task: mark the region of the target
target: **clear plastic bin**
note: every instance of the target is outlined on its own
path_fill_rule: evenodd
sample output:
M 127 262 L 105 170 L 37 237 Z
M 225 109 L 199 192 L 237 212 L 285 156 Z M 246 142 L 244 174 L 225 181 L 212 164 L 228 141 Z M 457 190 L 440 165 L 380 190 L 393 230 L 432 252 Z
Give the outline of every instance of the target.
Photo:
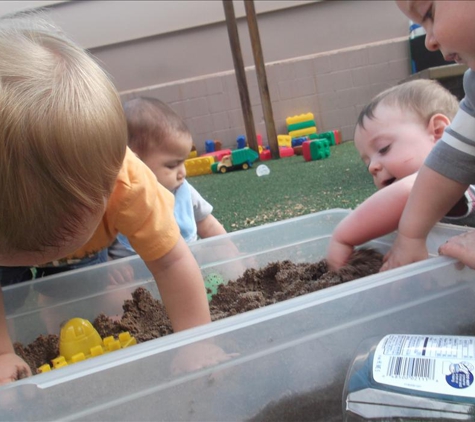
M 135 421 L 154 420 L 179 421 L 276 420 L 276 412 L 291 412 L 291 420 L 313 419 L 325 421 L 342 420 L 342 396 L 345 377 L 357 347 L 363 339 L 390 333 L 413 333 L 466 335 L 472 333 L 475 278 L 472 270 L 456 268 L 454 260 L 441 256 L 405 267 L 367 277 L 168 336 L 0 387 L 0 420 L 30 420 Z M 219 272 L 226 278 L 235 278 L 237 269 L 248 266 L 261 267 L 272 261 L 287 259 L 297 262 L 318 261 L 324 257 L 332 230 L 349 211 L 331 210 L 197 242 L 191 246 L 204 274 Z M 134 267 L 136 283 L 103 292 L 80 291 L 45 308 L 29 302 L 22 309 L 8 314 L 9 324 L 16 340 L 27 342 L 38 336 L 42 310 L 55 309 L 58 313 L 93 319 L 99 312 L 116 312 L 99 307 L 107 301 L 103 296 L 144 285 L 156 293 L 155 284 L 138 258 L 129 258 L 126 262 Z M 226 352 L 239 354 L 235 358 L 208 368 L 178 375 L 172 373 L 170 368 L 173 357 L 185 347 L 193 349 L 206 339 L 211 339 Z M 103 279 L 111 269 L 118 269 L 125 261 L 105 264 L 44 279 L 38 283 L 60 283 L 66 287 L 84 280 Z M 430 234 L 429 251 L 436 255 L 438 244 L 467 229 L 439 224 Z M 226 257 L 214 255 L 231 240 L 240 252 L 240 256 Z M 393 239 L 392 234 L 369 244 L 385 253 Z M 5 302 L 14 292 L 15 288 L 5 289 Z

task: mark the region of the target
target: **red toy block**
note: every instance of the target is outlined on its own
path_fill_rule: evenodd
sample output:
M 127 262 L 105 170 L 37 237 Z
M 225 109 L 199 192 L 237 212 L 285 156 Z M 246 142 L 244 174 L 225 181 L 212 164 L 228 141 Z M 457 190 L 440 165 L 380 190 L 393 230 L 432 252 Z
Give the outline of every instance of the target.
M 341 134 L 340 130 L 333 130 L 334 135 L 335 139 L 335 143 L 336 145 L 341 144 L 342 140 Z
M 305 161 L 312 161 L 312 159 L 310 151 L 310 140 L 309 140 L 302 143 L 302 150 L 303 156 Z
M 303 155 L 302 146 L 303 145 L 301 145 L 293 147 L 294 153 L 296 155 Z
M 263 145 L 262 139 L 262 135 L 260 134 L 256 134 L 257 144 L 261 146 Z
M 221 150 L 203 154 L 200 157 L 212 156 L 215 157 L 215 161 L 218 162 L 226 155 L 232 154 L 230 149 L 223 149 L 225 150 Z
M 267 149 L 264 149 L 259 155 L 260 160 L 263 161 L 270 160 L 272 158 L 271 153 L 271 151 Z
M 279 154 L 281 158 L 288 157 L 290 157 L 294 155 L 294 151 L 293 148 L 289 147 L 279 147 Z

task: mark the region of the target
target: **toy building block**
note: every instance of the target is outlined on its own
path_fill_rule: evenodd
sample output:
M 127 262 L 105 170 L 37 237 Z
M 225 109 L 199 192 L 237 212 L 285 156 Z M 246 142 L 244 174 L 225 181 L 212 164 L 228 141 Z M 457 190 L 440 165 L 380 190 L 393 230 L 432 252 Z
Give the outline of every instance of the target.
M 261 146 L 263 145 L 262 136 L 261 134 L 256 134 L 256 137 L 257 143 L 260 147 Z
M 236 140 L 237 144 L 237 149 L 242 149 L 246 147 L 246 139 L 244 135 L 239 135 Z
M 293 147 L 294 153 L 294 155 L 303 155 L 302 146 L 303 145 L 298 145 L 300 146 L 295 146 Z
M 295 155 L 294 151 L 292 147 L 282 146 L 283 147 L 279 147 L 279 154 L 281 158 L 294 156 Z
M 279 135 L 277 136 L 278 146 L 281 147 L 291 147 L 292 145 L 292 140 L 291 136 L 287 135 Z
M 309 136 L 310 139 L 327 139 L 331 147 L 332 146 L 336 145 L 336 143 L 335 136 L 333 132 L 334 131 L 327 131 L 329 132 L 317 133 Z
M 196 148 L 194 144 L 193 144 L 190 152 L 188 156 L 188 158 L 193 158 L 197 157 L 198 154 Z
M 326 139 L 318 139 L 320 140 L 316 140 L 310 141 L 310 155 L 312 160 L 319 160 L 327 158 L 330 156 L 330 152 L 329 143 Z
M 325 138 L 320 140 L 313 140 L 305 141 L 302 145 L 302 154 L 306 162 L 307 161 L 319 160 L 322 159 L 330 157 L 330 150 L 328 141 Z
M 208 301 L 211 301 L 212 297 L 217 293 L 218 289 L 219 286 L 224 283 L 224 279 L 223 278 L 220 274 L 216 273 L 212 273 L 205 277 L 204 281 L 207 294 Z
M 337 129 L 338 130 L 333 130 L 333 131 L 335 138 L 335 144 L 337 145 L 341 144 L 342 140 L 341 133 L 341 131 Z
M 309 140 L 302 143 L 302 154 L 305 161 L 312 161 L 312 158 L 310 152 L 310 142 L 314 142 Z
M 188 177 L 207 174 L 211 174 L 211 165 L 214 163 L 215 159 L 213 156 L 208 156 L 204 157 L 199 157 L 185 160 L 185 167 Z
M 310 127 L 308 128 L 307 128 L 289 132 L 289 136 L 291 136 L 291 138 L 295 138 L 299 137 L 316 133 L 317 131 L 316 127 Z
M 220 151 L 222 149 L 222 145 L 221 141 L 217 140 L 215 140 L 214 143 L 215 147 L 215 151 Z
M 304 142 L 310 138 L 306 136 L 302 137 L 292 138 L 292 142 L 291 143 L 292 147 L 301 146 L 303 143 Z
M 294 124 L 311 120 L 314 120 L 314 116 L 313 113 L 309 113 L 297 115 L 289 117 L 286 118 L 286 123 L 287 127 L 293 124 Z
M 120 333 L 117 339 L 112 336 L 102 339 L 99 334 L 88 320 L 80 318 L 73 318 L 63 325 L 60 332 L 59 349 L 60 355 L 52 360 L 53 369 L 57 369 L 66 366 L 107 353 L 137 344 L 136 339 L 127 332 Z M 51 371 L 51 365 L 45 364 L 38 368 L 39 373 Z
M 214 152 L 215 150 L 215 144 L 214 140 L 206 140 L 205 143 L 205 149 L 206 153 Z
M 202 154 L 201 157 L 210 157 L 214 158 L 214 162 L 221 161 L 222 158 L 226 155 L 232 154 L 230 149 L 223 149 L 225 150 L 220 149 L 220 150 L 213 152 L 205 154 Z
M 314 120 L 307 120 L 309 121 L 305 121 L 297 123 L 292 124 L 287 127 L 287 128 L 289 132 L 307 128 L 312 127 L 316 127 L 316 124 Z
M 272 158 L 271 151 L 268 149 L 263 149 L 262 152 L 259 153 L 259 158 L 261 161 L 265 161 L 273 159 Z

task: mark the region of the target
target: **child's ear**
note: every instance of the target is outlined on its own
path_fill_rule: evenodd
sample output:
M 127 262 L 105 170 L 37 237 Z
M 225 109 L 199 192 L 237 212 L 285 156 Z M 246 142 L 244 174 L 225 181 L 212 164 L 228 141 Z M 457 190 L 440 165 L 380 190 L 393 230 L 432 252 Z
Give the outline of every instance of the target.
M 440 113 L 439 113 L 432 116 L 429 121 L 427 128 L 434 137 L 434 142 L 439 140 L 442 136 L 447 126 L 450 125 L 450 119 L 446 116 Z

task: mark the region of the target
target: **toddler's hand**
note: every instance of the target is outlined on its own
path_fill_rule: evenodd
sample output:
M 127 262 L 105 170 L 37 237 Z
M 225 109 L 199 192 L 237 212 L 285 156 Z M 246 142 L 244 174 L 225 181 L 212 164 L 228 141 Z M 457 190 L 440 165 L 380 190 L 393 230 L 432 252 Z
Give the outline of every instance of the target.
M 462 264 L 467 265 L 470 269 L 475 269 L 475 231 L 471 231 L 461 234 L 450 239 L 444 244 L 439 247 L 439 254 L 458 259 Z
M 381 272 L 426 259 L 428 258 L 428 253 L 426 245 L 426 239 L 417 239 L 409 238 L 400 234 L 399 233 L 391 249 L 383 258 L 384 263 L 379 272 Z
M 338 242 L 332 238 L 329 246 L 326 258 L 329 271 L 337 271 L 347 263 L 349 258 L 353 252 L 354 248 L 352 246 L 348 245 Z
M 0 385 L 4 385 L 17 380 L 31 376 L 32 374 L 30 367 L 26 363 L 26 362 L 17 355 L 11 351 L 11 353 L 0 354 Z
M 171 368 L 171 372 L 176 375 L 185 372 L 189 372 L 215 365 L 222 362 L 232 359 L 234 357 L 238 356 L 238 353 L 226 353 L 219 347 L 209 341 L 202 341 L 181 348 L 173 360 Z
M 134 281 L 134 272 L 132 266 L 128 264 L 122 264 L 122 265 L 109 270 L 108 274 L 110 285 L 114 286 L 121 284 L 129 283 Z

